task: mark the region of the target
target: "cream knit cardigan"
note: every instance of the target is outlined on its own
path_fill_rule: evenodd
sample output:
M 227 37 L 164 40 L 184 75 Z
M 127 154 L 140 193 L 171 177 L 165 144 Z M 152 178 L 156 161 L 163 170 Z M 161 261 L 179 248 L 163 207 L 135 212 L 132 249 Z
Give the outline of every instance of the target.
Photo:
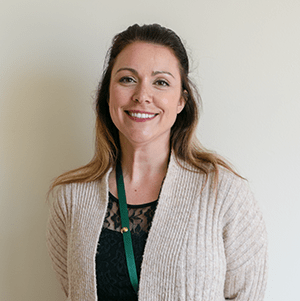
M 229 300 L 242 301 L 251 300 L 256 301 L 263 300 L 267 277 L 267 244 L 265 224 L 260 211 L 245 181 L 223 168 L 220 169 L 217 196 L 210 187 L 212 175 L 204 189 L 200 194 L 205 175 L 185 170 L 180 166 L 172 154 L 169 165 L 145 248 L 139 284 L 139 301 L 175 301 L 179 300 L 198 301 L 218 301 Z M 92 301 L 97 300 L 95 261 L 97 246 L 108 204 L 108 178 L 111 168 L 102 180 L 88 183 L 61 185 L 57 196 L 51 204 L 47 232 L 47 244 L 54 268 L 68 300 Z

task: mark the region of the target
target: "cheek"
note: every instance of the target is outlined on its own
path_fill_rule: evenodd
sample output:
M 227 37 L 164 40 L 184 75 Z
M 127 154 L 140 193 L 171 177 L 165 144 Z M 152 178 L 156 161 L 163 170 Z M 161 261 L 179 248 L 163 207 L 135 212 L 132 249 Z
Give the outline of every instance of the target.
M 112 116 L 112 114 L 116 114 L 116 112 L 118 109 L 122 104 L 120 103 L 120 99 L 116 93 L 114 92 L 113 91 L 110 95 L 109 100 L 109 110 L 111 114 Z
M 119 100 L 118 95 L 117 95 L 115 90 L 110 90 L 110 94 L 108 103 L 109 105 L 109 112 L 113 122 L 116 126 L 116 121 L 117 111 L 119 106 L 118 101 Z
M 177 106 L 178 101 L 177 100 L 179 99 L 179 95 L 178 95 L 177 91 L 172 91 L 172 92 L 162 96 L 160 96 L 160 100 L 162 104 L 163 105 L 167 108 L 169 109 L 173 109 L 176 105 Z
M 168 106 L 169 102 L 169 98 L 162 98 L 161 100 L 163 105 Z
M 173 94 L 166 97 L 162 97 L 160 100 L 165 112 L 166 112 L 173 115 L 173 114 L 177 114 L 178 107 L 179 103 L 179 100 L 180 96 L 178 96 L 178 93 L 173 93 Z
M 125 105 L 129 101 L 130 97 L 130 91 L 125 90 L 118 87 L 112 87 L 110 90 L 109 104 L 114 107 L 121 107 Z

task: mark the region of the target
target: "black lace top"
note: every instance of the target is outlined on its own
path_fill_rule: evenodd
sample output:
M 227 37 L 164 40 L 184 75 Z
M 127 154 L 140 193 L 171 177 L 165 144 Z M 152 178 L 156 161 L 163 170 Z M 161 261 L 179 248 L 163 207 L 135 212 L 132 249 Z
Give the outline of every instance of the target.
M 132 301 L 139 299 L 133 288 L 130 281 L 126 260 L 123 238 L 121 232 L 121 219 L 118 199 L 109 192 L 109 197 L 108 208 L 99 240 L 96 258 L 97 290 L 98 300 L 105 301 L 129 300 Z M 138 279 L 140 278 L 142 258 L 146 242 L 158 200 L 142 205 L 128 205 L 129 226 L 131 233 L 133 248 L 134 253 Z

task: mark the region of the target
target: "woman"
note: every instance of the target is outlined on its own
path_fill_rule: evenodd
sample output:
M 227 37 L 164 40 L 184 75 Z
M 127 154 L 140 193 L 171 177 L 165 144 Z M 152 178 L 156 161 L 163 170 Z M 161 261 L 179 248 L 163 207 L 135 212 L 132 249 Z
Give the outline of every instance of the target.
M 260 211 L 245 181 L 220 157 L 203 149 L 197 141 L 195 134 L 198 118 L 196 91 L 188 78 L 189 70 L 188 57 L 180 39 L 173 31 L 155 24 L 142 26 L 134 25 L 115 36 L 97 95 L 96 146 L 95 156 L 89 164 L 60 176 L 52 183 L 51 190 L 58 185 L 57 196 L 51 205 L 47 236 L 49 252 L 60 282 L 68 300 L 200 300 L 204 301 L 225 300 L 263 300 L 266 283 L 267 246 L 265 225 Z M 129 232 L 124 223 L 129 216 Z

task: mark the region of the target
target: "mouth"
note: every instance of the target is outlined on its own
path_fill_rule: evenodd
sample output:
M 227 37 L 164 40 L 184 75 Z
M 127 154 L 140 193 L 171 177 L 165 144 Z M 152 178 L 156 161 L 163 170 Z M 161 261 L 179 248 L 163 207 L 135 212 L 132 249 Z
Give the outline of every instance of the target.
M 153 113 L 144 112 L 130 111 L 126 111 L 125 110 L 126 114 L 135 119 L 153 119 L 156 115 L 157 117 L 158 113 L 157 114 Z

